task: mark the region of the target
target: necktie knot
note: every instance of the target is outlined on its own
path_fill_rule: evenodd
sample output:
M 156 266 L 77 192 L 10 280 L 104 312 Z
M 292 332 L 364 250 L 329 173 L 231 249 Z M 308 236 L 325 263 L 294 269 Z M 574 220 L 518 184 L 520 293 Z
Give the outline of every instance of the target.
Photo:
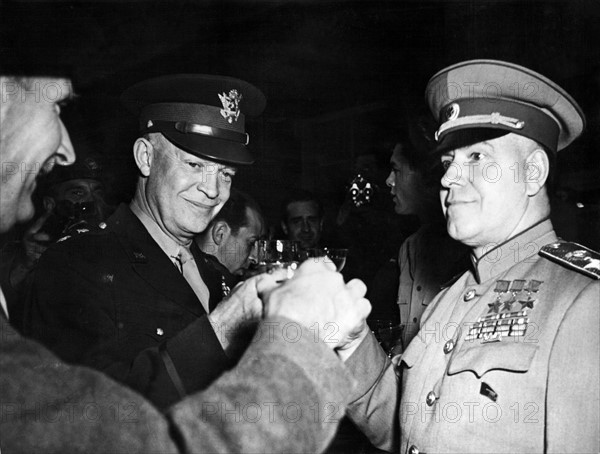
M 191 253 L 182 247 L 175 256 L 171 256 L 174 262 L 174 263 L 182 274 L 184 273 L 184 266 L 187 262 L 191 261 L 195 261 Z

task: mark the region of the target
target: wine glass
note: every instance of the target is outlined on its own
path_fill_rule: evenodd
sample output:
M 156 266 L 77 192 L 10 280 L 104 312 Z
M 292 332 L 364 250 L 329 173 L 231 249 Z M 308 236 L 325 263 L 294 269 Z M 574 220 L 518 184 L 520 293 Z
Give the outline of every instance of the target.
M 259 240 L 257 243 L 257 261 L 258 259 L 257 269 L 259 273 L 271 273 L 278 269 L 285 269 L 287 272 L 287 279 L 291 278 L 298 265 L 299 261 L 298 249 L 299 245 L 298 241 L 286 240 L 280 240 L 275 239 L 271 240 Z
M 323 248 L 310 248 L 302 250 L 300 254 L 302 261 L 309 259 L 313 259 L 316 261 L 322 261 L 326 263 L 333 263 L 336 267 L 336 271 L 340 272 L 343 268 L 345 266 L 348 249 L 340 248 L 329 248 L 325 247 Z
M 325 248 L 326 256 L 334 263 L 336 267 L 336 271 L 341 272 L 345 265 L 348 252 L 348 249 L 344 248 Z
M 367 321 L 370 328 L 379 343 L 390 358 L 403 352 L 403 342 L 402 338 L 404 329 L 404 325 L 395 324 L 392 320 L 378 319 L 372 319 Z

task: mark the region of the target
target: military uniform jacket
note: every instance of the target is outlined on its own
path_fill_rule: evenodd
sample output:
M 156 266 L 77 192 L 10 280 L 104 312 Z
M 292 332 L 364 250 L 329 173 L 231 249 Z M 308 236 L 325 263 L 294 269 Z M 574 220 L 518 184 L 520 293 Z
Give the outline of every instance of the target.
M 599 318 L 600 282 L 556 263 L 538 254 L 542 247 L 559 247 L 550 221 L 543 221 L 489 252 L 454 284 L 437 296 L 424 314 L 420 332 L 403 354 L 397 370 L 376 351 L 372 339 L 365 340 L 348 362 L 363 385 L 350 413 L 360 426 L 383 445 L 392 446 L 399 431 L 399 453 L 438 452 L 516 453 L 523 452 L 599 452 Z M 395 387 L 395 372 L 402 376 L 402 394 Z
M 397 303 L 400 311 L 400 323 L 404 325 L 403 338 L 403 344 L 406 348 L 418 332 L 422 315 L 429 304 L 442 289 L 443 285 L 459 274 L 463 273 L 469 266 L 469 251 L 465 246 L 449 237 L 445 223 L 435 223 L 422 226 L 417 232 L 407 238 L 400 248 L 398 259 L 400 271 Z
M 271 319 L 260 325 L 256 336 L 233 372 L 226 372 L 206 390 L 188 397 L 174 406 L 164 415 L 138 394 L 103 374 L 85 367 L 67 365 L 38 343 L 21 337 L 0 313 L 0 400 L 2 411 L 0 422 L 0 451 L 8 453 L 176 453 L 215 453 L 322 452 L 334 435 L 339 418 L 343 415 L 352 384 L 351 375 L 327 345 L 315 341 L 314 332 L 304 327 L 295 342 L 289 342 L 289 333 L 281 329 L 294 322 L 286 319 Z
M 47 346 L 65 361 L 93 367 L 132 387 L 160 407 L 165 407 L 180 399 L 184 395 L 204 388 L 232 364 L 225 354 L 200 302 L 185 279 L 127 206 L 122 205 L 107 222 L 107 227 L 100 233 L 91 233 L 74 237 L 51 246 L 40 259 L 35 275 L 31 297 L 26 309 L 25 332 Z M 212 282 L 204 277 L 213 298 L 221 299 L 220 281 Z M 203 264 L 197 246 L 193 242 L 192 251 L 198 264 Z

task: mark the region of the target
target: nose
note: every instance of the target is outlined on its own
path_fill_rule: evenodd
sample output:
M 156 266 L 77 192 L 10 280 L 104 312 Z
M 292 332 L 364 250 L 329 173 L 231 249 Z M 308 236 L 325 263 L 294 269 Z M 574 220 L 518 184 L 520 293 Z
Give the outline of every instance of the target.
M 464 185 L 465 179 L 464 173 L 462 168 L 455 159 L 448 164 L 446 169 L 441 179 L 441 184 L 442 188 L 448 189 L 453 186 L 460 185 Z
M 395 186 L 394 171 L 392 170 L 388 176 L 385 182 L 386 184 L 389 188 L 393 188 Z
M 219 176 L 218 169 L 216 165 L 210 165 L 205 167 L 205 168 L 201 175 L 201 180 L 197 185 L 198 190 L 204 192 L 208 198 L 213 199 L 217 198 L 219 194 Z
M 312 229 L 311 228 L 309 221 L 307 219 L 303 219 L 302 222 L 302 231 L 304 232 L 308 232 Z
M 250 251 L 250 253 L 247 260 L 249 265 L 257 265 L 258 263 L 258 257 L 257 259 L 258 253 L 258 242 L 255 242 Z
M 66 166 L 70 165 L 74 163 L 76 158 L 75 152 L 68 132 L 62 120 L 58 120 L 60 121 L 61 135 L 61 142 L 57 151 L 56 150 L 57 159 L 56 163 L 60 165 Z

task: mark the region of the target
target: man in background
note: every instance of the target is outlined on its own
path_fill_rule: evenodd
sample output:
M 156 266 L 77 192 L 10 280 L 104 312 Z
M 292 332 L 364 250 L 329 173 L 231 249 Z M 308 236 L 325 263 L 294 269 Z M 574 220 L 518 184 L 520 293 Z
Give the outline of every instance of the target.
M 194 239 L 203 254 L 203 263 L 210 269 L 205 272 L 213 272 L 218 274 L 219 289 L 211 290 L 211 296 L 215 293 L 221 295 L 221 298 L 228 296 L 230 291 L 249 267 L 257 264 L 257 252 L 256 243 L 264 233 L 265 225 L 259 205 L 248 195 L 240 191 L 232 189 L 230 197 L 223 207 L 205 230 Z
M 104 196 L 103 168 L 99 158 L 90 155 L 78 158 L 73 165 L 58 167 L 41 179 L 33 198 L 39 200 L 36 211 L 43 211 L 26 229 L 20 241 L 7 243 L 1 250 L 2 261 L 0 265 L 0 281 L 4 290 L 13 326 L 22 330 L 26 293 L 32 284 L 32 272 L 43 252 L 53 243 L 71 236 L 99 229 L 100 223 L 107 219 L 113 209 L 106 203 Z
M 324 211 L 321 201 L 314 195 L 307 191 L 300 191 L 287 197 L 282 204 L 281 227 L 284 233 L 289 240 L 298 241 L 301 248 L 306 249 L 319 247 L 323 228 Z

